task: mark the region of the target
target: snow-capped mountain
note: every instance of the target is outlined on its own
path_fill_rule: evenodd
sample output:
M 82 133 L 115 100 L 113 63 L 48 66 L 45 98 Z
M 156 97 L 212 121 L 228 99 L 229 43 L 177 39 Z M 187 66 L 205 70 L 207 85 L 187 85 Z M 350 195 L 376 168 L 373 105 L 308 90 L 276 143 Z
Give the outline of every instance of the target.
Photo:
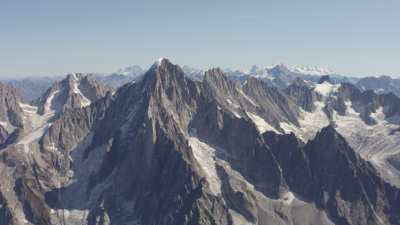
M 122 69 L 120 69 L 115 73 L 117 74 L 126 75 L 124 76 L 129 76 L 133 77 L 142 75 L 144 72 L 144 70 L 138 65 L 132 65 L 134 66 L 129 66 Z
M 354 83 L 358 81 L 358 78 L 353 77 L 349 76 L 344 76 L 336 74 L 328 69 L 318 67 L 310 66 L 300 66 L 291 68 L 284 64 L 278 64 L 278 65 L 262 68 L 256 65 L 252 66 L 248 73 L 250 75 L 262 79 L 270 84 L 280 88 L 285 88 L 288 86 L 298 78 L 307 81 L 315 83 L 319 80 L 321 76 L 328 75 L 330 76 L 332 82 L 337 83 L 344 83 L 342 82 L 350 83 Z
M 286 87 L 298 77 L 311 82 L 317 82 L 320 76 L 327 74 L 330 74 L 332 80 L 337 83 L 346 82 L 356 83 L 359 79 L 352 77 L 346 77 L 332 74 L 332 72 L 326 69 L 315 67 L 309 67 L 305 66 L 290 68 L 283 64 L 278 64 L 280 65 L 262 68 L 255 65 L 248 71 L 235 70 L 228 68 L 224 69 L 225 74 L 232 80 L 236 80 L 242 83 L 246 80 L 248 76 L 253 76 L 260 79 L 263 79 L 271 85 L 279 87 L 279 88 Z M 50 76 L 52 77 L 34 76 L 36 77 L 31 77 L 11 79 L 2 79 L 3 82 L 17 89 L 25 102 L 29 102 L 35 100 L 39 97 L 53 84 L 63 79 L 63 76 Z M 116 72 L 109 74 L 92 74 L 98 82 L 116 88 L 120 87 L 128 83 L 137 81 L 141 78 L 145 71 L 138 65 L 133 65 L 116 71 Z M 186 76 L 192 79 L 201 81 L 205 73 L 205 70 L 184 65 L 182 68 Z M 380 87 L 376 91 L 394 91 L 394 88 L 384 88 Z
M 184 71 L 185 76 L 193 80 L 201 81 L 203 79 L 205 71 L 203 69 L 197 68 L 192 67 L 187 65 L 183 65 L 182 68 L 183 73 Z
M 243 83 L 232 80 L 219 68 L 206 70 L 200 81 L 188 78 L 182 68 L 163 58 L 151 66 L 141 79 L 126 84 L 112 93 L 89 77 L 74 73 L 53 86 L 33 105 L 22 105 L 16 97 L 11 97 L 20 105 L 23 124 L 21 132 L 0 149 L 0 225 L 41 224 L 112 225 L 140 224 L 147 225 L 199 224 L 234 225 L 251 224 L 314 225 L 349 224 L 400 224 L 400 187 L 398 183 L 398 154 L 400 99 L 392 94 L 378 94 L 372 91 L 362 91 L 350 83 L 340 84 L 332 82 L 327 75 L 313 83 L 297 77 L 286 87 L 277 88 L 253 76 L 247 76 Z M 272 73 L 278 74 L 286 68 L 274 68 Z
M 334 74 L 331 70 L 324 68 L 313 66 L 297 66 L 292 69 L 293 72 L 302 74 L 311 75 L 323 76 L 324 75 L 330 75 Z
M 113 91 L 110 87 L 99 84 L 93 75 L 78 74 L 74 74 L 70 74 L 63 80 L 54 84 L 38 99 L 34 103 L 38 108 L 40 114 L 58 114 L 68 109 L 75 108 L 85 107 L 89 105 L 100 98 L 104 97 L 107 93 Z
M 360 89 L 365 90 L 373 90 L 378 93 L 392 93 L 398 96 L 400 96 L 400 79 L 396 78 L 392 78 L 388 76 L 379 76 L 375 77 L 365 77 L 360 79 L 357 83 L 357 85 Z
M 127 83 L 135 81 L 141 78 L 145 71 L 139 66 L 138 65 L 134 65 L 121 69 L 120 69 L 116 72 L 115 73 L 99 75 L 95 76 L 96 80 L 105 85 L 111 86 L 112 87 L 117 88 Z

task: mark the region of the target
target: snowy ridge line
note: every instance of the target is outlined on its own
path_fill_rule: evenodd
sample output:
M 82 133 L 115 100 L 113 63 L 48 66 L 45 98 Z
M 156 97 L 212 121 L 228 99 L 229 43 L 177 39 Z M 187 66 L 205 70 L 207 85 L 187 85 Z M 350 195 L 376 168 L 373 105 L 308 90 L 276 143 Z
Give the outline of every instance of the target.
M 78 95 L 81 99 L 80 103 L 82 107 L 85 107 L 91 104 L 91 102 L 81 91 L 78 86 L 79 86 L 79 80 L 76 76 L 76 74 L 73 74 L 73 79 L 72 92 Z

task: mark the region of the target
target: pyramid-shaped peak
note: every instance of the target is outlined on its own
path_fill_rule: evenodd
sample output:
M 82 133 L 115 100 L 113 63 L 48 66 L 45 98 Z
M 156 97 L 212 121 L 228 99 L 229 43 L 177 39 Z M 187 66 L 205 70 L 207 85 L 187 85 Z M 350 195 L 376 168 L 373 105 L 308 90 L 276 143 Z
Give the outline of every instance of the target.
M 281 63 L 282 64 L 279 64 L 271 68 L 270 71 L 273 74 L 280 74 L 284 73 L 284 74 L 292 72 L 290 70 L 285 64 Z
M 152 71 L 159 70 L 160 68 L 168 70 L 182 70 L 179 66 L 179 65 L 174 64 L 167 58 L 162 57 L 160 58 L 154 62 L 154 63 L 147 72 Z
M 169 64 L 167 63 L 171 64 L 170 60 L 164 57 L 161 57 L 157 60 L 156 60 L 154 64 L 158 66 L 160 66 L 164 64 Z
M 183 81 L 184 77 L 184 73 L 180 66 L 175 64 L 171 63 L 169 59 L 165 58 L 161 58 L 157 60 L 154 63 L 146 73 L 144 73 L 143 80 L 145 82 L 142 82 L 144 86 L 152 85 L 156 82 L 162 82 L 164 85 L 168 83 L 174 82 L 177 80 Z
M 163 69 L 171 68 L 169 69 L 174 68 L 179 67 L 179 66 L 172 63 L 171 62 L 168 58 L 161 57 L 153 63 L 153 64 L 147 72 L 157 70 L 160 68 L 165 68 Z

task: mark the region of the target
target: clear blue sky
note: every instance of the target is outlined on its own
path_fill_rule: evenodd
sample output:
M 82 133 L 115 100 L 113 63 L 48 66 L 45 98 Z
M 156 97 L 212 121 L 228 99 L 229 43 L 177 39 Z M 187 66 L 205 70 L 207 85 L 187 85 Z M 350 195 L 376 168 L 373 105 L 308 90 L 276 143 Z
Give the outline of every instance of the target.
M 169 58 L 175 63 L 200 67 L 221 66 L 219 67 L 246 68 L 253 64 L 266 65 L 278 63 L 286 63 L 290 65 L 313 65 L 325 67 L 340 73 L 360 75 L 372 75 L 379 74 L 400 75 L 400 0 L 310 0 L 296 1 L 278 0 L 274 1 L 196 0 L 147 0 L 143 1 L 139 0 L 67 0 L 0 0 L 0 76 L 14 76 L 63 74 L 69 72 L 111 72 L 128 65 L 137 64 L 147 67 L 158 58 L 162 56 Z

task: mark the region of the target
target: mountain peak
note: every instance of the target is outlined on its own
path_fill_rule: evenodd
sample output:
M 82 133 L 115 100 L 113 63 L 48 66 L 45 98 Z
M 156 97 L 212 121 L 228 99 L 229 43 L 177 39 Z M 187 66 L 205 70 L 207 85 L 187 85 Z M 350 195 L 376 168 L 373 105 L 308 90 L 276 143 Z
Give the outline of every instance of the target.
M 164 57 L 160 57 L 157 61 L 155 61 L 154 65 L 159 66 L 160 66 L 164 63 L 171 63 L 168 59 Z
M 180 65 L 173 64 L 169 59 L 162 57 L 161 57 L 153 63 L 153 64 L 150 68 L 146 73 L 147 75 L 150 71 L 161 70 L 167 70 L 171 72 L 170 70 L 176 70 L 179 68 L 180 72 L 181 71 L 183 70 L 178 66 Z M 162 74 L 166 74 L 164 71 Z
M 156 83 L 161 83 L 163 87 L 164 86 L 169 86 L 173 83 L 179 82 L 183 82 L 184 78 L 184 73 L 180 66 L 172 63 L 166 58 L 161 58 L 156 61 L 144 75 L 143 80 L 144 80 L 143 84 L 145 87 L 149 87 L 150 89 L 154 88 Z
M 281 64 L 276 65 L 270 69 L 270 73 L 274 75 L 278 75 L 290 73 L 291 72 L 289 68 L 284 64 L 281 63 Z
M 221 70 L 223 69 L 217 68 L 213 68 L 208 70 L 205 72 L 205 80 L 218 80 L 222 79 L 225 80 L 227 79 L 223 71 Z
M 39 113 L 42 114 L 54 115 L 59 113 L 65 109 L 70 108 L 79 108 L 84 107 L 89 105 L 93 102 L 97 100 L 106 95 L 107 92 L 112 90 L 108 86 L 102 85 L 95 80 L 91 74 L 76 73 L 72 73 L 67 75 L 65 79 L 53 84 L 35 103 L 39 108 Z
M 150 71 L 159 69 L 160 68 L 164 68 L 164 69 L 168 68 L 172 68 L 173 66 L 178 67 L 179 67 L 179 66 L 172 63 L 171 62 L 169 59 L 162 57 L 160 58 L 154 62 L 152 66 L 150 67 L 149 71 L 146 72 L 146 74 Z

